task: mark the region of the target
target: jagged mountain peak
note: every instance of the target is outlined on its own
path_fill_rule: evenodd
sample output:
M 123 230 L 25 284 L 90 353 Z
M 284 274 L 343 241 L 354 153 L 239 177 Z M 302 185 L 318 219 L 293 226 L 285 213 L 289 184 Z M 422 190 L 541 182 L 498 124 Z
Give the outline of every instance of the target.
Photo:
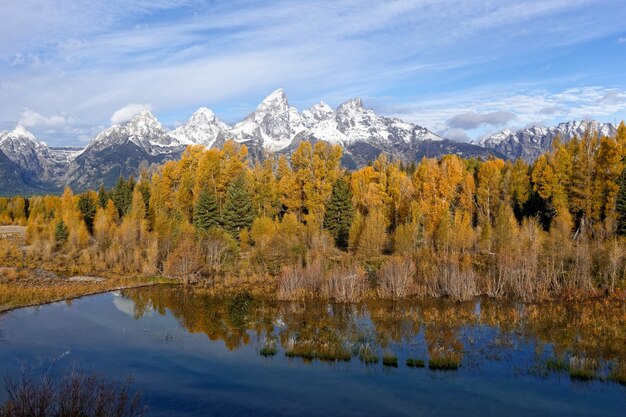
M 30 138 L 35 139 L 35 136 L 22 125 L 18 124 L 9 134 L 17 136 L 27 137 Z
M 36 136 L 25 128 L 23 125 L 19 124 L 11 131 L 5 132 L 0 132 L 0 142 L 5 141 L 30 142 L 34 143 L 38 146 L 42 146 L 47 147 L 47 145 L 42 141 L 36 138 Z
M 334 110 L 326 103 L 324 101 L 320 101 L 320 102 L 312 106 L 308 111 L 312 116 L 318 120 L 322 120 L 330 117 L 334 114 Z
M 505 130 L 488 136 L 478 142 L 483 146 L 501 153 L 512 159 L 520 158 L 530 161 L 534 160 L 541 154 L 550 150 L 553 141 L 558 135 L 565 143 L 574 137 L 581 137 L 588 133 L 596 133 L 602 136 L 613 136 L 616 132 L 615 126 L 610 123 L 604 123 L 593 120 L 573 120 L 575 121 L 562 122 L 555 126 L 546 127 L 534 125 L 523 128 L 516 131 Z
M 288 99 L 284 90 L 282 89 L 277 89 L 264 98 L 261 102 L 256 109 L 255 114 L 263 114 L 268 111 L 284 111 L 289 109 Z
M 48 149 L 48 145 L 44 142 L 40 140 L 32 133 L 19 123 L 12 131 L 4 132 L 0 132 L 0 143 L 4 143 L 3 147 L 6 148 L 11 145 L 18 150 L 24 146 L 39 149 L 40 151 L 44 151 Z
M 355 109 L 356 110 L 365 110 L 363 102 L 361 98 L 353 98 L 343 103 L 338 107 L 337 112 L 347 111 Z
M 283 88 L 278 88 L 265 97 L 262 101 L 261 104 L 265 103 L 282 102 L 287 101 L 287 97 L 286 93 Z
M 211 148 L 219 139 L 221 143 L 225 139 L 230 127 L 215 116 L 213 111 L 205 107 L 199 107 L 186 122 L 169 133 L 169 135 L 175 138 L 181 143 L 186 145 L 193 144 L 201 144 Z
M 130 128 L 132 134 L 140 135 L 144 135 L 152 131 L 156 130 L 165 131 L 164 127 L 161 124 L 158 120 L 148 109 L 145 109 L 136 115 L 129 121 L 123 124 L 125 127 Z
M 203 123 L 211 123 L 215 121 L 216 117 L 213 111 L 205 107 L 200 107 L 195 111 L 189 119 L 188 122 Z

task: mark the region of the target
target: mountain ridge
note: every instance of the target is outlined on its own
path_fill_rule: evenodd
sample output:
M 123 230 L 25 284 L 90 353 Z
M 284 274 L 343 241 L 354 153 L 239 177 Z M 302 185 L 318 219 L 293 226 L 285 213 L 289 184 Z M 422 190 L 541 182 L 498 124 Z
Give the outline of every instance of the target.
M 97 187 L 101 184 L 112 186 L 119 176 L 138 175 L 141 166 L 162 163 L 180 158 L 187 145 L 200 144 L 209 148 L 222 146 L 229 139 L 247 145 L 252 158 L 262 158 L 269 153 L 290 155 L 302 141 L 316 142 L 322 140 L 341 146 L 344 150 L 343 165 L 351 170 L 366 165 L 382 153 L 405 162 L 417 161 L 423 157 L 439 157 L 450 152 L 465 157 L 488 158 L 492 156 L 511 159 L 521 157 L 530 161 L 547 149 L 556 135 L 580 135 L 583 130 L 595 125 L 601 134 L 615 134 L 615 127 L 609 123 L 591 122 L 566 122 L 550 128 L 532 127 L 515 131 L 506 130 L 487 136 L 478 143 L 457 142 L 444 138 L 422 126 L 395 118 L 378 115 L 374 110 L 366 108 L 360 98 L 347 100 L 334 109 L 322 101 L 301 112 L 289 104 L 285 90 L 279 89 L 269 94 L 256 108 L 241 121 L 231 126 L 220 120 L 213 111 L 205 107 L 198 108 L 186 122 L 173 129 L 166 129 L 149 110 L 143 110 L 124 123 L 115 124 L 98 133 L 85 148 L 67 147 L 50 147 L 20 125 L 10 132 L 0 132 L 0 150 L 5 171 L 21 178 L 21 189 L 61 189 L 67 184 L 78 190 Z M 9 180 L 5 178 L 0 181 L 0 193 L 7 193 Z

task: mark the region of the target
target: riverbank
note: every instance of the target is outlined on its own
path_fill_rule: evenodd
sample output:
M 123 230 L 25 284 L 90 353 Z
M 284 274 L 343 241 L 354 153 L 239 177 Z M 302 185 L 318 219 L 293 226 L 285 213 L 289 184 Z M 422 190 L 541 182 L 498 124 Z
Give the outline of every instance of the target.
M 34 270 L 0 267 L 0 313 L 5 313 L 20 308 L 38 306 L 63 301 L 68 301 L 78 298 L 118 290 L 143 287 L 165 283 L 173 283 L 169 280 L 158 277 L 113 277 L 73 276 L 65 277 L 56 275 L 53 271 Z

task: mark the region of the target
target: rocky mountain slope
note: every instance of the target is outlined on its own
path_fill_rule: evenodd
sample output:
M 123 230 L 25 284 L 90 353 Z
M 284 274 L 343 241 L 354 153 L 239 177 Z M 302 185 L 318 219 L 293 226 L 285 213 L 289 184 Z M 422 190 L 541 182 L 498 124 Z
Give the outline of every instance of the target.
M 592 134 L 597 133 L 601 136 L 613 136 L 616 132 L 616 127 L 610 123 L 601 123 L 597 121 L 569 121 L 571 122 L 561 123 L 556 126 L 548 127 L 540 127 L 534 126 L 526 128 L 513 132 L 506 130 L 499 132 L 482 139 L 479 143 L 480 145 L 503 154 L 511 159 L 521 158 L 527 161 L 531 161 L 535 159 L 543 153 L 549 150 L 554 139 L 558 136 L 565 142 L 569 141 L 574 137 L 581 137 L 588 133 Z

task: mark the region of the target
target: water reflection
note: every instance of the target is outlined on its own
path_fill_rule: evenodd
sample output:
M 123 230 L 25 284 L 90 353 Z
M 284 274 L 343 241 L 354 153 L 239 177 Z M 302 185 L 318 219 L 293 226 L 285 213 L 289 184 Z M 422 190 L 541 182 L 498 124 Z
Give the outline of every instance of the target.
M 281 355 L 300 358 L 306 362 L 359 360 L 367 364 L 377 363 L 382 358 L 399 357 L 401 366 L 406 362 L 413 364 L 423 361 L 433 369 L 453 369 L 483 365 L 489 362 L 509 360 L 522 346 L 533 350 L 532 361 L 527 370 L 542 375 L 551 372 L 564 372 L 576 379 L 600 379 L 626 383 L 626 307 L 624 303 L 593 300 L 580 303 L 527 305 L 489 300 L 461 303 L 439 300 L 387 302 L 371 302 L 355 305 L 338 305 L 314 300 L 288 303 L 256 298 L 244 294 L 228 298 L 220 298 L 177 288 L 154 287 L 145 289 L 122 291 L 122 297 L 133 304 L 115 302 L 116 306 L 138 318 L 154 312 L 164 315 L 168 310 L 188 332 L 203 333 L 212 341 L 223 341 L 228 349 L 233 350 L 254 343 L 259 353 L 265 356 Z

